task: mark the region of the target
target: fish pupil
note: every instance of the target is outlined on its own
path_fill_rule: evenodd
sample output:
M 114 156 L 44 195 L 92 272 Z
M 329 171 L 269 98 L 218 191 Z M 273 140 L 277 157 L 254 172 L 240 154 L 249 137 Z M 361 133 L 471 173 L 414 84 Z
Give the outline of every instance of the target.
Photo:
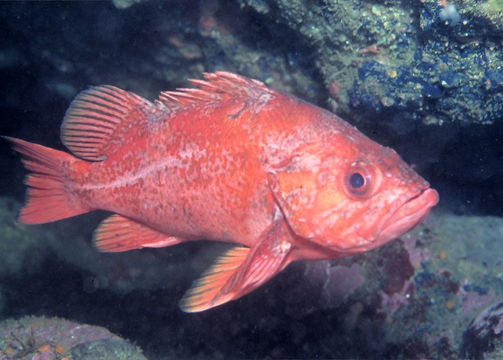
M 355 172 L 350 177 L 349 182 L 352 187 L 356 189 L 360 188 L 364 185 L 365 181 L 364 177 L 359 173 Z

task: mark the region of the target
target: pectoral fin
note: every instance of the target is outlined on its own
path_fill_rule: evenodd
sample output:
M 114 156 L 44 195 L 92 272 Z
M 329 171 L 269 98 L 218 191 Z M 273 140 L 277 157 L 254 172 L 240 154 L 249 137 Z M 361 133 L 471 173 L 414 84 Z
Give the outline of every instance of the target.
M 255 289 L 263 284 L 283 269 L 290 261 L 288 255 L 292 246 L 288 240 L 290 233 L 283 220 L 278 220 L 266 230 L 259 240 L 257 246 L 250 248 L 237 246 L 231 249 L 223 255 L 196 281 L 183 297 L 180 303 L 181 309 L 186 312 L 200 312 L 238 298 Z

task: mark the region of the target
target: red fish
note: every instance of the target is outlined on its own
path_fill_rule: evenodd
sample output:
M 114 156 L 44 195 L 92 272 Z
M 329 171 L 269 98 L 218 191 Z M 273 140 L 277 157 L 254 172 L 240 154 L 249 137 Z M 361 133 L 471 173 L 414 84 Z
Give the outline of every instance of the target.
M 262 285 L 295 260 L 329 259 L 364 252 L 381 245 L 410 230 L 423 220 L 438 200 L 437 192 L 393 151 L 372 141 L 336 115 L 293 97 L 270 89 L 261 82 L 226 72 L 204 74 L 206 80 L 191 80 L 195 87 L 162 92 L 158 100 L 152 103 L 135 94 L 110 86 L 97 86 L 81 92 L 67 110 L 61 129 L 61 140 L 73 155 L 14 138 L 7 138 L 23 156 L 25 167 L 32 172 L 27 177 L 27 203 L 20 213 L 19 222 L 26 224 L 46 223 L 99 209 L 114 212 L 94 232 L 94 243 L 100 251 L 117 252 L 148 247 L 162 247 L 200 239 L 230 242 L 236 245 L 219 258 L 182 298 L 180 305 L 185 312 L 202 311 L 238 298 Z

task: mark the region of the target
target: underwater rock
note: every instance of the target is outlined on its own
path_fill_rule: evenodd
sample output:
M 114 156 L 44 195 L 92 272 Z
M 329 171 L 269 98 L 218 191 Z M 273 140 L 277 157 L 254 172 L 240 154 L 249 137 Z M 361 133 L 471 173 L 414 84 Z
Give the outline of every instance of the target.
M 146 360 L 141 350 L 125 340 L 113 334 L 101 327 L 81 324 L 58 318 L 52 318 L 27 316 L 19 319 L 10 319 L 0 322 L 0 359 L 39 360 L 64 359 L 73 360 Z
M 316 310 L 323 309 L 333 309 L 339 306 L 364 283 L 364 278 L 360 273 L 360 265 L 354 262 L 351 266 L 336 265 L 332 266 L 330 261 L 318 261 L 314 262 L 308 262 L 296 266 L 302 273 L 299 277 L 305 279 L 286 291 L 282 296 L 287 304 L 285 312 L 289 315 L 296 318 L 301 318 Z M 309 293 L 312 296 L 304 296 Z
M 81 360 L 146 360 L 146 359 L 138 348 L 123 340 L 109 339 L 102 339 L 76 345 L 71 350 L 71 358 Z
M 376 120 L 365 119 L 365 114 L 390 110 L 411 111 L 411 118 L 417 123 L 434 115 L 437 119 L 437 125 L 450 122 L 491 124 L 498 120 L 503 107 L 499 94 L 502 89 L 498 82 L 491 81 L 503 62 L 502 27 L 500 2 L 492 0 L 482 7 L 478 2 L 465 0 L 460 2 L 425 0 L 411 5 L 405 2 L 385 1 L 371 4 L 362 0 L 322 2 L 318 6 L 304 1 L 239 0 L 243 6 L 254 9 L 260 16 L 270 21 L 280 22 L 310 43 L 316 55 L 316 65 L 323 78 L 328 93 L 334 80 L 338 83 L 337 96 L 330 99 L 333 110 L 345 113 L 361 112 L 363 123 Z
M 463 335 L 463 341 L 461 347 L 461 354 L 464 358 L 475 359 L 481 359 L 488 358 L 483 354 L 493 352 L 496 347 L 495 343 L 502 336 L 503 330 L 503 302 L 500 302 L 493 304 L 479 313 L 472 321 Z M 498 344 L 498 349 L 500 356 L 503 351 L 501 339 Z
M 382 343 L 373 350 L 386 358 L 417 358 L 421 353 L 424 358 L 459 358 L 459 354 L 475 354 L 478 346 L 488 352 L 498 349 L 488 347 L 495 335 L 500 336 L 503 331 L 503 304 L 489 306 L 503 294 L 503 284 L 499 275 L 503 270 L 503 264 L 496 255 L 503 233 L 503 219 L 495 217 L 457 216 L 441 213 L 437 210 L 422 224 L 399 240 L 366 254 L 346 259 L 295 264 L 294 271 L 287 272 L 287 281 L 282 298 L 286 305 L 285 312 L 296 319 L 307 319 L 330 314 L 348 314 L 337 318 L 348 337 L 353 333 L 360 338 L 362 332 L 378 332 Z

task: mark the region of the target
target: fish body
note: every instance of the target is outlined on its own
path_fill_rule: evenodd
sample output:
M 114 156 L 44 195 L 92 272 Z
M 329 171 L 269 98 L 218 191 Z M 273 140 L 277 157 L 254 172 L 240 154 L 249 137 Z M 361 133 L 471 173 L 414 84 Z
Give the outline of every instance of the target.
M 334 114 L 291 96 L 270 89 L 261 82 L 226 72 L 205 74 L 206 80 L 191 80 L 195 88 L 164 92 L 152 103 L 132 93 L 110 86 L 93 87 L 80 93 L 67 110 L 61 129 L 61 139 L 74 155 L 13 138 L 7 138 L 24 157 L 25 167 L 33 172 L 25 179 L 28 186 L 27 203 L 20 213 L 19 221 L 28 224 L 49 222 L 98 209 L 114 212 L 94 232 L 94 242 L 99 250 L 112 252 L 151 247 L 161 247 L 201 239 L 235 243 L 192 287 L 181 300 L 181 308 L 188 312 L 202 311 L 238 298 L 263 284 L 294 260 L 329 259 L 367 251 L 399 236 L 421 222 L 438 200 L 437 192 L 393 151 L 374 142 Z

